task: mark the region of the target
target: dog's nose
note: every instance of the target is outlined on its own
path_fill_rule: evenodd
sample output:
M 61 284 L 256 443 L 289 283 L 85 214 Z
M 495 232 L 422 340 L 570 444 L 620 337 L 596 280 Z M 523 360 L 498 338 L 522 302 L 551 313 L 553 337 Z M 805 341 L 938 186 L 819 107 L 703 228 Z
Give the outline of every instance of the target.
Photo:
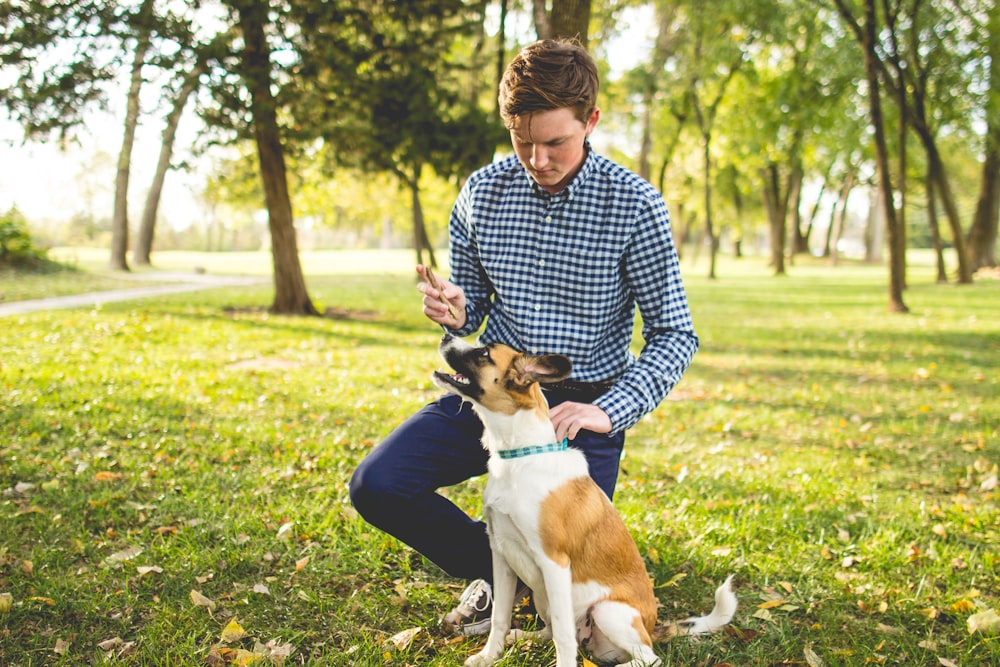
M 454 339 L 454 336 L 450 333 L 445 333 L 442 338 L 441 340 L 441 344 L 445 344 L 449 342 Z

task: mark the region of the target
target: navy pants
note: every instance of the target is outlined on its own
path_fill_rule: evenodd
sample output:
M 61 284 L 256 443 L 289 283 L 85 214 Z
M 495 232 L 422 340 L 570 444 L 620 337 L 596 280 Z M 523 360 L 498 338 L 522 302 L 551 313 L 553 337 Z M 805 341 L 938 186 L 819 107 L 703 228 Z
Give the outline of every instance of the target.
M 353 505 L 366 521 L 408 545 L 456 578 L 492 580 L 492 557 L 484 522 L 470 517 L 437 491 L 441 488 L 454 485 L 486 473 L 488 456 L 481 444 L 483 426 L 470 405 L 454 395 L 447 395 L 423 408 L 400 426 L 370 452 L 355 471 L 350 482 L 350 495 Z M 614 492 L 625 433 L 605 434 L 581 431 L 569 446 L 584 451 L 591 476 L 610 499 Z M 545 392 L 551 406 L 574 397 L 556 392 Z

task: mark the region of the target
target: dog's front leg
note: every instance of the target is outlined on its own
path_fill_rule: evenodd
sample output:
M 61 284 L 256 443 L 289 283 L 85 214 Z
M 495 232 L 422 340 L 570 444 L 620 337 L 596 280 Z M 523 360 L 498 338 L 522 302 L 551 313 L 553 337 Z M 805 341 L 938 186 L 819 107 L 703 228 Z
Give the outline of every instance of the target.
M 549 606 L 549 620 L 552 631 L 552 638 L 556 648 L 556 667 L 575 667 L 577 652 L 576 623 L 573 606 L 572 593 L 572 576 L 570 568 L 560 566 L 550 561 L 542 569 Z
M 487 667 L 494 664 L 503 654 L 507 635 L 510 629 L 517 585 L 517 576 L 502 555 L 494 549 L 493 556 L 493 605 L 491 617 L 491 627 L 487 642 L 481 652 L 468 658 L 465 663 L 465 667 Z

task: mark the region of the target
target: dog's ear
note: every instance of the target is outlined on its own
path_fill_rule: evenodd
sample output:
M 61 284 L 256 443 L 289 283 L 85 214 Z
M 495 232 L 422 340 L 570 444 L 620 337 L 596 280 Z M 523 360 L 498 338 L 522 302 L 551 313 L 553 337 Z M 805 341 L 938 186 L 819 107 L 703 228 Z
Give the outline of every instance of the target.
M 550 354 L 537 357 L 524 357 L 521 364 L 518 364 L 517 373 L 517 382 L 522 385 L 528 385 L 534 382 L 545 384 L 558 382 L 568 377 L 572 369 L 572 364 L 568 357 L 556 354 Z

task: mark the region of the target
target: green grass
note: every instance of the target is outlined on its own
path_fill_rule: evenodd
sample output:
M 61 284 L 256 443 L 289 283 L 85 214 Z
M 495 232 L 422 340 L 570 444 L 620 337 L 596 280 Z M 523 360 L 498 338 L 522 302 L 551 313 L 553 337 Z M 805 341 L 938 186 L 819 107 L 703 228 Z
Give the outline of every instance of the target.
M 358 518 L 347 498 L 346 482 L 355 465 L 392 427 L 439 393 L 427 378 L 441 364 L 435 352 L 438 332 L 420 315 L 407 255 L 385 271 L 370 263 L 309 271 L 309 289 L 316 303 L 355 314 L 339 320 L 274 317 L 257 308 L 271 303 L 267 285 L 3 318 L 0 346 L 0 594 L 10 594 L 11 610 L 0 614 L 0 665 L 202 665 L 240 657 L 221 650 L 220 632 L 235 617 L 248 636 L 223 647 L 253 651 L 255 642 L 295 647 L 285 665 L 456 665 L 480 647 L 481 640 L 452 641 L 435 630 L 437 618 L 454 604 L 462 585 Z M 1000 282 L 983 280 L 966 287 L 934 285 L 928 267 L 914 266 L 906 296 L 911 315 L 887 315 L 884 268 L 798 264 L 787 278 L 772 278 L 759 262 L 723 263 L 716 281 L 706 280 L 701 266 L 684 267 L 702 349 L 673 397 L 629 433 L 616 502 L 647 560 L 667 620 L 707 610 L 714 585 L 734 572 L 741 605 L 731 631 L 695 642 L 679 638 L 659 648 L 666 665 L 806 665 L 811 651 L 826 664 L 985 665 L 1000 662 L 1000 639 L 966 630 L 969 615 L 1000 607 L 1000 529 L 995 482 L 1000 456 Z M 511 650 L 504 666 L 552 664 L 551 648 Z M 463 508 L 477 512 L 483 479 L 447 491 Z M 134 645 L 122 657 L 98 646 L 117 637 Z M 412 627 L 422 629 L 404 649 L 389 638 Z M 214 610 L 193 603 L 193 589 L 215 602 Z

